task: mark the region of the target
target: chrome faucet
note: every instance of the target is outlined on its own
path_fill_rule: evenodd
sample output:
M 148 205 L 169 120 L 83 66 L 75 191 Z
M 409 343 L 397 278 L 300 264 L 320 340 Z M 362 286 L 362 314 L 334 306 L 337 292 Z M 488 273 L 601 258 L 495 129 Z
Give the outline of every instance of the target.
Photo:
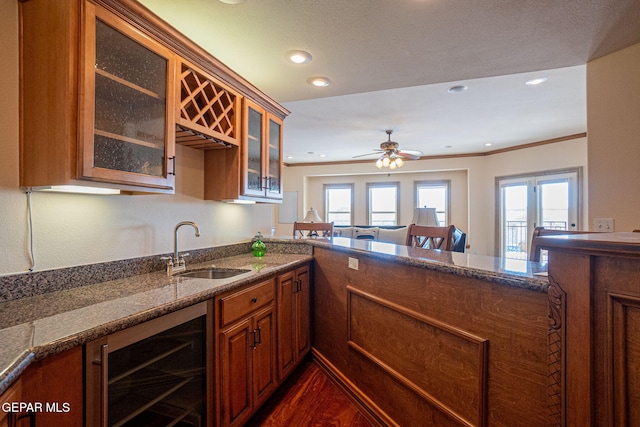
M 163 257 L 161 258 L 167 261 L 167 274 L 170 275 L 177 272 L 186 270 L 186 263 L 184 257 L 190 255 L 187 253 L 180 255 L 178 253 L 178 231 L 180 227 L 184 225 L 188 225 L 192 226 L 195 230 L 195 236 L 198 237 L 200 236 L 200 231 L 198 226 L 195 222 L 191 221 L 184 221 L 177 224 L 174 230 L 174 251 L 173 256 Z

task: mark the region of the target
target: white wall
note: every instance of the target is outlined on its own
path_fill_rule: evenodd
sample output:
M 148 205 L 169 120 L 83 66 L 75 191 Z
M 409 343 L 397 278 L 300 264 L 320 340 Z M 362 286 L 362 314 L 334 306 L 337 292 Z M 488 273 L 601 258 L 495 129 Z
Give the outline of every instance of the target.
M 173 229 L 179 221 L 194 220 L 201 228 L 201 237 L 196 239 L 191 229 L 180 230 L 180 251 L 247 241 L 258 231 L 268 234 L 272 228 L 272 205 L 233 205 L 202 200 L 203 190 L 203 152 L 178 146 L 176 150 L 177 158 L 176 195 L 102 196 L 34 193 L 32 197 L 33 229 L 36 270 L 41 270 L 173 252 Z M 3 160 L 0 172 L 0 275 L 27 271 L 30 266 L 26 195 L 19 190 L 18 43 L 18 1 L 0 0 L 0 118 L 0 156 Z
M 453 171 L 466 174 L 467 189 L 452 188 L 452 223 L 467 233 L 467 242 L 470 246 L 469 252 L 486 255 L 494 255 L 495 217 L 495 177 L 575 167 L 583 167 L 584 177 L 583 188 L 584 216 L 583 221 L 587 216 L 586 184 L 587 168 L 587 138 L 577 139 L 486 156 L 482 156 L 412 161 L 406 162 L 401 171 L 386 178 L 386 174 L 380 174 L 373 163 L 344 164 L 336 165 L 296 166 L 286 167 L 284 171 L 285 190 L 298 192 L 298 213 L 300 220 L 308 208 L 312 207 L 322 210 L 322 183 L 356 181 L 359 187 L 365 188 L 363 183 L 378 178 L 401 181 L 403 187 L 412 191 L 414 178 L 419 176 L 442 177 Z M 277 233 L 281 235 L 291 234 L 292 224 L 277 224 Z M 402 222 L 410 221 L 410 214 L 403 209 Z M 359 203 L 364 203 L 363 195 Z M 458 178 L 452 182 L 460 182 Z M 412 193 L 410 203 L 413 203 Z
M 587 63 L 587 124 L 589 136 L 589 165 L 591 182 L 589 195 L 591 204 L 590 213 L 590 222 L 593 227 L 593 218 L 614 218 L 615 231 L 630 231 L 640 228 L 640 88 L 640 43 Z

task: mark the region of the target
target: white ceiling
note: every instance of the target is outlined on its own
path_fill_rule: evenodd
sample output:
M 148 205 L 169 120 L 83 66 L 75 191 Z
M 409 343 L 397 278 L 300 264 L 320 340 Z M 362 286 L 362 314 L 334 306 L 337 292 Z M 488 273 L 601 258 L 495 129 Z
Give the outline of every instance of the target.
M 285 123 L 285 162 L 292 163 L 339 161 L 377 149 L 386 138 L 385 129 L 395 130 L 392 139 L 400 143 L 400 148 L 421 150 L 427 155 L 476 153 L 586 132 L 586 62 L 640 42 L 640 0 L 293 0 L 250 0 L 234 6 L 215 0 L 140 0 L 146 6 L 291 111 Z M 285 52 L 301 48 L 314 55 L 311 63 L 298 65 L 287 62 Z M 310 76 L 328 76 L 334 84 L 326 88 L 314 88 L 305 82 Z M 524 80 L 540 76 L 549 78 L 540 86 L 524 86 Z M 469 89 L 452 95 L 446 89 L 462 83 Z

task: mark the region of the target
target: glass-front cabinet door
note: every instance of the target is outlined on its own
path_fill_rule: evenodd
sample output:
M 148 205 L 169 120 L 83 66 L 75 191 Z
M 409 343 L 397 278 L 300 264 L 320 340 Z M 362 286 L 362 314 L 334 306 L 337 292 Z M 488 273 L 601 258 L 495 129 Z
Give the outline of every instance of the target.
M 85 95 L 81 97 L 81 126 L 82 136 L 79 146 L 81 153 L 80 176 L 92 180 L 130 184 L 173 191 L 174 184 L 174 158 L 175 129 L 173 125 L 174 57 L 170 51 L 139 32 L 135 32 L 121 21 L 99 7 L 87 3 L 84 32 L 85 36 L 85 66 L 81 78 Z
M 282 169 L 282 120 L 268 113 L 264 109 L 250 101 L 245 99 L 244 118 L 245 116 L 244 131 L 245 138 L 243 146 L 243 194 L 250 197 L 274 199 L 282 199 L 282 185 L 281 181 Z
M 263 166 L 264 162 L 263 155 L 263 148 L 265 139 L 264 124 L 265 113 L 261 108 L 249 101 L 245 99 L 245 137 L 243 161 L 244 165 L 244 194 L 248 196 L 253 196 L 260 197 L 264 196 L 264 173 Z
M 282 198 L 282 184 L 281 180 L 282 174 L 282 121 L 272 115 L 268 115 L 268 132 L 269 136 L 268 143 L 268 170 L 266 184 L 267 197 L 272 198 Z

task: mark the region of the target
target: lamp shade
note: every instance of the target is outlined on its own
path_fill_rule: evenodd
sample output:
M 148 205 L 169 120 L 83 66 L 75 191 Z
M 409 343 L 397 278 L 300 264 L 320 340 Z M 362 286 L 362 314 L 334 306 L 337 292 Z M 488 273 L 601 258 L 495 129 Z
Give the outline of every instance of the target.
M 440 226 L 436 213 L 436 208 L 431 208 L 424 207 L 422 208 L 414 208 L 414 216 L 412 222 L 414 224 L 421 225 L 436 226 Z
M 318 223 L 323 222 L 321 218 L 319 216 L 317 211 L 311 207 L 309 211 L 307 213 L 305 217 L 302 222 L 313 223 Z

